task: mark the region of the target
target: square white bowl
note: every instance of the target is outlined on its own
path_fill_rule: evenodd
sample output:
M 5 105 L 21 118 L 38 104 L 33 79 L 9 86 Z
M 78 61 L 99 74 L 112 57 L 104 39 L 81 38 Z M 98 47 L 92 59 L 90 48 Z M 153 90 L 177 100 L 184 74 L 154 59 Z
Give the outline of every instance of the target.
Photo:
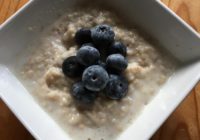
M 52 23 L 61 15 L 65 12 L 67 8 L 73 7 L 79 0 L 72 1 L 68 0 L 34 0 L 28 2 L 24 7 L 0 27 L 0 96 L 18 118 L 35 137 L 36 139 L 49 140 L 67 140 L 71 138 L 58 125 L 36 102 L 12 72 L 15 67 L 13 62 L 20 53 L 29 43 L 37 38 L 40 34 L 40 28 L 41 28 Z M 107 1 L 105 0 L 104 3 L 116 9 L 125 17 L 129 20 L 130 24 L 135 24 L 139 26 L 151 36 L 160 42 L 160 44 L 164 47 L 176 57 L 182 61 L 195 58 L 200 55 L 200 36 L 189 26 L 159 1 L 153 0 L 113 0 Z M 152 100 L 144 109 L 138 117 L 118 138 L 120 140 L 144 140 L 150 138 L 152 135 L 184 98 L 189 92 L 200 78 L 200 60 L 186 63 L 180 68 L 174 74 Z M 35 27 L 34 31 L 28 29 L 30 27 Z M 188 48 L 188 51 L 183 51 L 183 48 Z M 188 55 L 188 52 L 192 53 L 194 55 Z M 177 56 L 177 53 L 182 54 Z

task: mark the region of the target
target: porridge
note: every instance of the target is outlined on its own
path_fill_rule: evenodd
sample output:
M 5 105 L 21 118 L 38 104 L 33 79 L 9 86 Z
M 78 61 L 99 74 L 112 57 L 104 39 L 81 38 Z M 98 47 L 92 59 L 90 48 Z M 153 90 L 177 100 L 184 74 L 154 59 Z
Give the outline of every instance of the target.
M 127 127 L 149 102 L 167 80 L 172 74 L 177 66 L 177 64 L 174 59 L 160 51 L 139 33 L 136 28 L 127 28 L 121 20 L 115 15 L 107 10 L 87 9 L 83 10 L 79 9 L 70 10 L 69 12 L 51 26 L 45 30 L 36 44 L 33 52 L 23 67 L 20 73 L 21 79 L 41 106 L 57 121 L 68 134 L 77 134 L 71 136 L 75 139 L 88 140 L 108 140 L 115 139 L 120 132 Z M 70 93 L 74 80 L 63 75 L 62 68 L 62 63 L 67 57 L 75 55 L 78 47 L 74 41 L 74 36 L 77 30 L 81 28 L 90 28 L 100 24 L 106 24 L 111 25 L 115 33 L 115 40 L 123 42 L 127 47 L 127 52 L 128 66 L 125 72 L 125 75 L 129 83 L 128 92 L 126 96 L 120 100 L 111 100 L 104 97 L 98 97 L 92 106 L 87 109 L 81 109 L 76 106 L 75 102 Z

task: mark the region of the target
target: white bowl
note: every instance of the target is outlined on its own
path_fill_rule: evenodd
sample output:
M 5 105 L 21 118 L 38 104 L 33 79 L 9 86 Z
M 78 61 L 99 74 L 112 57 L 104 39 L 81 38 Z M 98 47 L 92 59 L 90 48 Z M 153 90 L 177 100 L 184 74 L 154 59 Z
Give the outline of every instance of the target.
M 36 139 L 51 140 L 66 140 L 71 139 L 44 110 L 34 101 L 32 97 L 11 71 L 17 67 L 12 62 L 20 55 L 21 50 L 25 49 L 28 44 L 39 36 L 40 32 L 39 29 L 45 25 L 49 25 L 59 17 L 57 15 L 65 12 L 67 8 L 73 7 L 79 0 L 72 1 L 68 0 L 37 0 L 35 1 L 30 1 L 18 12 L 0 27 L 0 92 L 1 97 L 18 118 L 35 137 Z M 194 30 L 179 18 L 171 11 L 160 2 L 155 0 L 112 0 L 103 2 L 118 9 L 124 17 L 128 18 L 130 23 L 133 23 L 138 25 L 157 40 L 175 56 L 179 59 L 184 61 L 189 57 L 188 52 L 193 53 L 195 57 L 200 55 L 199 47 L 200 45 L 200 37 Z M 135 121 L 117 138 L 120 140 L 144 140 L 150 138 L 152 135 L 184 98 L 193 87 L 200 77 L 200 60 L 185 64 L 175 72 L 175 73 L 159 92 L 145 108 Z M 35 27 L 36 30 L 30 32 L 29 27 Z M 183 51 L 183 48 L 188 48 L 188 51 Z M 176 56 L 177 52 L 182 55 Z M 193 49 L 195 45 L 197 49 Z M 172 47 L 176 47 L 175 51 Z

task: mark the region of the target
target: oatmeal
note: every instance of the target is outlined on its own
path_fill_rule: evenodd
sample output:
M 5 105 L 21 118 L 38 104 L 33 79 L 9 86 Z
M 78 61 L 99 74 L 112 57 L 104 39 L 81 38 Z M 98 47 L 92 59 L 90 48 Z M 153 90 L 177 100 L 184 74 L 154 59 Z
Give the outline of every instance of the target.
M 41 106 L 65 129 L 67 133 L 71 134 L 72 131 L 74 135 L 71 136 L 75 139 L 85 140 L 90 139 L 100 139 L 109 140 L 113 139 L 131 123 L 138 115 L 142 110 L 158 92 L 161 87 L 175 70 L 177 63 L 169 56 L 163 53 L 142 36 L 138 32 L 136 28 L 127 28 L 121 20 L 115 15 L 113 13 L 106 10 L 90 9 L 75 9 L 70 11 L 45 31 L 38 42 L 37 46 L 24 66 L 20 75 L 21 79 Z M 83 27 L 90 28 L 99 24 L 108 24 L 112 26 L 115 33 L 115 40 L 122 41 L 127 47 L 128 68 L 124 71 L 129 83 L 129 89 L 127 95 L 121 100 L 110 100 L 104 97 L 98 98 L 97 99 L 92 107 L 88 109 L 81 109 L 76 106 L 74 100 L 70 94 L 72 85 L 74 81 L 63 74 L 61 66 L 65 58 L 75 55 L 77 50 L 77 46 L 74 41 L 74 36 L 77 30 Z

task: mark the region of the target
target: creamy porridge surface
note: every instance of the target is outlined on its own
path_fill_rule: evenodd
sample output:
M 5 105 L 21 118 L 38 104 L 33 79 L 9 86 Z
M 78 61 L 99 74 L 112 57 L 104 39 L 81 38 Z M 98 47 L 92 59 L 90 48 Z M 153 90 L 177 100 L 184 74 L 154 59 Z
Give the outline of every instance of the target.
M 20 74 L 23 82 L 31 92 L 38 102 L 66 131 L 69 134 L 75 139 L 88 140 L 88 139 L 95 140 L 108 140 L 115 139 L 122 130 L 127 127 L 149 102 L 153 96 L 157 93 L 159 89 L 166 81 L 173 72 L 177 65 L 171 57 L 163 53 L 141 36 L 135 28 L 128 28 L 113 13 L 105 10 L 90 9 L 80 10 L 71 10 L 54 24 L 46 30 L 36 44 L 33 52 L 23 67 Z M 103 98 L 98 98 L 90 109 L 81 109 L 76 106 L 73 99 L 70 94 L 71 85 L 74 81 L 64 76 L 62 72 L 61 66 L 64 59 L 70 56 L 75 55 L 77 47 L 74 41 L 75 32 L 82 27 L 92 27 L 104 23 L 111 25 L 116 35 L 116 40 L 121 40 L 128 48 L 128 55 L 127 57 L 129 65 L 125 73 L 129 82 L 129 90 L 127 96 L 120 101 L 110 100 Z

